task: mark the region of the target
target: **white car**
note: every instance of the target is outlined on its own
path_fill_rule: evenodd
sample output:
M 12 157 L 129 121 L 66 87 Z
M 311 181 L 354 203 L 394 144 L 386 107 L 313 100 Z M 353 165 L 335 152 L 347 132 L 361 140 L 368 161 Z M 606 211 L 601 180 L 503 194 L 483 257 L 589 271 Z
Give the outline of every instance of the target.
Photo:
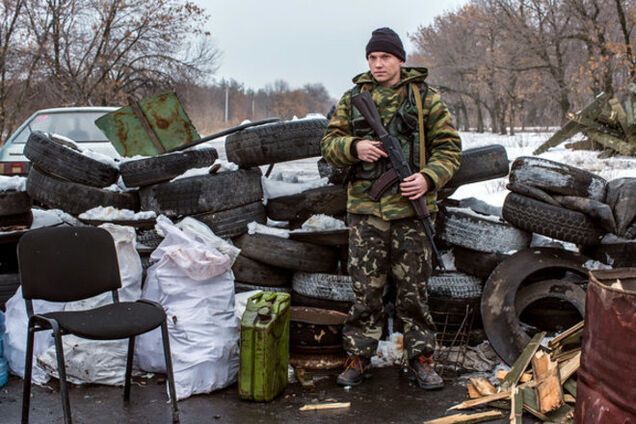
M 0 149 L 0 175 L 27 175 L 30 167 L 29 160 L 23 154 L 23 150 L 31 132 L 38 130 L 43 132 L 62 135 L 75 141 L 82 149 L 86 148 L 116 158 L 120 157 L 114 147 L 94 122 L 103 115 L 119 108 L 113 107 L 67 107 L 65 108 L 44 109 L 36 112 L 20 125 L 16 131 L 11 135 Z

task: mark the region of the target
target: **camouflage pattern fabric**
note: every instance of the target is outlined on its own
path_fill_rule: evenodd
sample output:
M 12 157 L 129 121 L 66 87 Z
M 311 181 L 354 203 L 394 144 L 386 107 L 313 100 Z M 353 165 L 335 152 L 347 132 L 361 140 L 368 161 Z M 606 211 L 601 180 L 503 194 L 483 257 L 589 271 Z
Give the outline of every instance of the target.
M 404 322 L 404 346 L 407 357 L 411 359 L 421 354 L 432 355 L 435 345 L 434 324 L 427 305 L 426 283 L 431 273 L 431 248 L 425 234 L 422 222 L 413 218 L 386 221 L 372 215 L 349 214 L 350 233 L 349 242 L 349 273 L 352 279 L 355 298 L 354 304 L 346 320 L 343 331 L 343 346 L 349 355 L 358 355 L 369 358 L 375 354 L 384 322 L 383 294 L 389 271 L 397 287 L 396 314 Z
M 433 185 L 426 197 L 428 207 L 431 212 L 436 212 L 436 191 L 442 188 L 451 178 L 459 167 L 461 152 L 461 141 L 452 121 L 452 117 L 436 91 L 430 87 L 423 102 L 424 118 L 426 130 L 426 164 L 418 164 L 419 144 L 417 122 L 417 112 L 412 103 L 403 101 L 410 94 L 409 84 L 423 82 L 428 74 L 425 68 L 403 68 L 400 82 L 391 87 L 383 87 L 376 83 L 370 72 L 356 76 L 353 81 L 363 91 L 369 91 L 389 132 L 399 138 L 405 151 L 405 157 L 409 157 Z M 415 216 L 414 211 L 409 201 L 401 196 L 396 185 L 385 193 L 378 202 L 371 200 L 366 193 L 375 178 L 381 174 L 377 168 L 383 166 L 381 160 L 372 164 L 363 163 L 352 155 L 351 147 L 354 140 L 374 139 L 373 133 L 361 123 L 358 114 L 351 106 L 352 90 L 348 90 L 338 103 L 321 143 L 321 154 L 332 166 L 343 167 L 359 164 L 363 171 L 349 183 L 347 211 L 351 213 L 372 215 L 388 220 L 398 219 Z M 397 115 L 402 119 L 393 119 Z

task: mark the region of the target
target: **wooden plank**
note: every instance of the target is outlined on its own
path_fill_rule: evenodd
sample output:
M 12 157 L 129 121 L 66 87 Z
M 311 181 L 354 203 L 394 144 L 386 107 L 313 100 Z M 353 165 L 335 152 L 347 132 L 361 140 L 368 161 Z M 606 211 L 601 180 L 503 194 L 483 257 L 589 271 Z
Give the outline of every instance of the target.
M 537 401 L 537 396 L 535 390 L 532 388 L 524 388 L 520 389 L 523 393 L 523 406 L 524 410 L 535 416 L 537 418 L 542 421 L 547 421 L 548 417 L 540 412 Z
M 557 353 L 551 355 L 552 360 L 559 362 L 565 362 L 575 357 L 578 353 L 582 352 L 580 348 L 569 351 Z
M 523 392 L 517 386 L 513 386 L 511 399 L 512 401 L 511 405 L 510 418 L 510 424 L 523 424 Z
M 465 401 L 457 405 L 448 408 L 448 410 L 459 410 L 468 409 L 477 406 L 486 404 L 490 402 L 505 399 L 509 399 L 511 392 L 507 390 L 492 395 L 486 396 L 476 399 Z
M 626 136 L 628 132 L 627 116 L 625 111 L 620 103 L 617 98 L 613 98 L 608 101 L 610 106 L 612 114 L 612 118 L 615 119 L 622 129 Z
M 470 381 L 468 382 L 467 383 L 467 390 L 469 399 L 475 399 L 479 398 L 483 396 L 475 387 Z
M 555 349 L 561 345 L 563 345 L 565 340 L 569 338 L 569 337 L 582 331 L 584 327 L 584 321 L 580 321 L 580 322 L 566 330 L 561 333 L 548 342 L 548 348 Z
M 576 398 L 570 394 L 564 394 L 564 396 L 563 398 L 565 403 L 571 404 L 575 404 L 576 402 Z
M 496 377 L 500 382 L 504 380 L 509 373 L 510 372 L 505 370 L 501 369 L 496 372 Z M 533 377 L 531 372 L 524 372 L 526 373 L 522 374 L 519 380 L 521 383 L 525 383 L 532 380 Z
M 563 403 L 563 396 L 557 362 L 551 360 L 549 355 L 542 351 L 538 351 L 534 356 L 532 360 L 533 373 L 535 377 L 537 385 L 536 390 L 539 409 L 540 413 L 546 413 L 558 409 Z
M 503 417 L 505 415 L 500 411 L 496 411 L 489 411 L 470 414 L 466 414 L 462 413 L 449 416 L 443 417 L 437 419 L 425 421 L 424 424 L 464 424 L 477 423 L 485 421 L 490 421 L 499 418 Z
M 312 404 L 305 405 L 298 410 L 302 411 L 316 411 L 334 409 L 349 408 L 351 404 L 350 402 L 334 402 L 330 403 Z
M 534 336 L 522 352 L 513 365 L 510 372 L 502 382 L 501 386 L 501 390 L 507 390 L 518 383 L 521 376 L 525 371 L 530 363 L 534 355 L 539 348 L 541 343 L 547 332 L 540 332 Z
M 585 127 L 578 122 L 570 120 L 560 129 L 555 133 L 545 142 L 538 147 L 533 153 L 534 155 L 538 155 L 548 150 L 549 148 L 558 146 L 558 145 L 572 137 L 581 131 Z
M 476 390 L 483 396 L 491 395 L 497 393 L 497 389 L 484 377 L 472 377 L 468 380 Z
M 559 367 L 559 373 L 560 381 L 563 385 L 578 369 L 580 366 L 581 351 L 576 356 L 569 360 L 560 364 Z
M 547 414 L 546 413 L 547 421 L 551 423 L 568 423 L 573 421 L 574 415 L 574 408 L 567 404 L 563 404 L 561 407 L 554 411 Z

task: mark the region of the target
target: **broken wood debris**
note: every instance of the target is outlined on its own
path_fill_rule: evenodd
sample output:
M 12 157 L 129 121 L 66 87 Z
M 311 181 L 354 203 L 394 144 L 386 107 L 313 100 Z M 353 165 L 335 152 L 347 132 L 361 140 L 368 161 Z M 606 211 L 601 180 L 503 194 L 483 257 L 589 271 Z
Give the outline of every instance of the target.
M 573 405 L 576 401 L 576 383 L 574 376 L 580 365 L 581 352 L 580 347 L 583 323 L 579 323 L 547 343 L 548 348 L 540 347 L 546 333 L 539 333 L 533 337 L 517 359 L 508 373 L 501 371 L 496 374 L 501 383 L 497 393 L 491 394 L 490 382 L 484 378 L 470 378 L 468 382 L 470 399 L 449 408 L 449 410 L 461 410 L 486 406 L 509 409 L 510 413 L 509 418 L 511 423 L 522 423 L 524 411 L 544 422 L 559 423 L 572 423 L 574 410 Z M 440 424 L 447 422 L 434 420 L 430 423 Z M 448 423 L 460 423 L 473 421 L 448 421 Z M 521 382 L 522 378 L 528 381 Z
M 503 417 L 504 414 L 500 411 L 491 410 L 493 411 L 479 412 L 480 413 L 466 414 L 462 413 L 439 418 L 433 420 L 425 421 L 424 424 L 466 424 L 477 423 L 485 421 L 490 421 L 499 418 Z
M 329 402 L 331 403 L 308 404 L 298 409 L 301 411 L 316 411 L 334 409 L 348 408 L 351 406 L 351 402 Z

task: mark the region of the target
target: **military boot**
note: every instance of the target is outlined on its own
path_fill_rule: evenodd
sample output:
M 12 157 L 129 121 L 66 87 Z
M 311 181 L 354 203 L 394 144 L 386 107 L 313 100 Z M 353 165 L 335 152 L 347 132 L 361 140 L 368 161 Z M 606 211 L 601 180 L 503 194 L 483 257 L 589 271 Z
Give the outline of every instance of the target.
M 432 355 L 421 355 L 411 361 L 410 366 L 411 378 L 417 381 L 420 388 L 427 390 L 441 389 L 444 385 L 443 380 L 435 370 L 434 367 Z
M 344 386 L 356 386 L 362 383 L 365 371 L 368 367 L 370 362 L 369 359 L 358 356 L 350 356 L 345 363 L 345 370 L 337 376 L 337 384 Z

